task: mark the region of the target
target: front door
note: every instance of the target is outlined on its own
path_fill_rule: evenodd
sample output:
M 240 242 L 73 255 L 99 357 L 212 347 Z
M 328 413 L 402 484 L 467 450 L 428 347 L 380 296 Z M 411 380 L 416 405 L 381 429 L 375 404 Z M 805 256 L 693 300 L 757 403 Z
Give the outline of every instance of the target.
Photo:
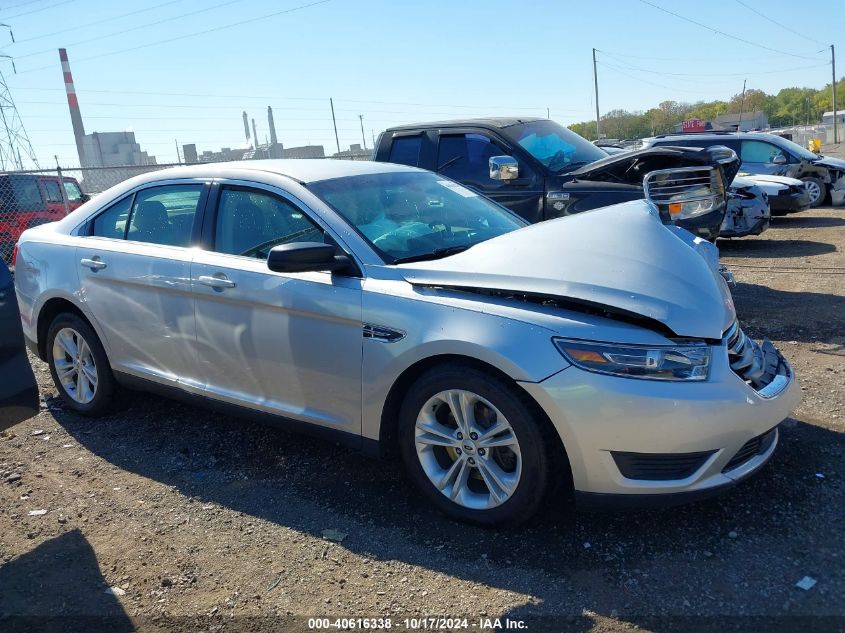
M 513 155 L 513 152 L 506 149 L 497 141 L 486 134 L 479 132 L 455 133 L 440 133 L 439 139 L 435 171 L 461 183 L 481 194 L 508 208 L 530 222 L 537 222 L 543 219 L 543 179 L 519 159 L 519 177 L 512 180 L 497 180 L 490 178 L 489 159 L 495 156 Z
M 361 279 L 320 272 L 276 274 L 266 267 L 267 254 L 273 246 L 298 241 L 333 242 L 299 202 L 281 190 L 243 184 L 221 185 L 209 219 L 213 224 L 212 250 L 197 251 L 191 269 L 191 286 L 196 299 L 197 347 L 203 379 L 210 396 L 235 404 L 360 435 L 362 334 Z
M 197 211 L 204 202 L 204 183 L 153 186 L 125 197 L 108 208 L 94 219 L 90 234 L 76 250 L 82 300 L 104 335 L 112 369 L 175 386 L 198 387 L 195 347 L 194 302 L 190 285 L 191 246 L 196 229 Z

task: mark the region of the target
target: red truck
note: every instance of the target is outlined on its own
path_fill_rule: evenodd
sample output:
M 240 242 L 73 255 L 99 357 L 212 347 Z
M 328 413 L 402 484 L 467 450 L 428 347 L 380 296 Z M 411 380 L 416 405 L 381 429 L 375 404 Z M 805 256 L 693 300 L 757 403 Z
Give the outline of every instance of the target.
M 75 209 L 88 199 L 88 195 L 83 194 L 76 178 L 36 174 L 1 174 L 0 179 L 0 255 L 7 263 L 11 259 L 14 247 L 21 233 L 31 227 L 61 219 L 70 211 Z

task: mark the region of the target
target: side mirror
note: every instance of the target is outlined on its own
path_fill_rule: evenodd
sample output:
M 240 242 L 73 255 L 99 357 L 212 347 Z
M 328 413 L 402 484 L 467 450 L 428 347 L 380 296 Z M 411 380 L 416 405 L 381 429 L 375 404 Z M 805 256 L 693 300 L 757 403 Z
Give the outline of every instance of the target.
M 518 165 L 517 161 L 513 158 L 509 156 L 497 156 L 489 158 L 489 175 L 492 180 L 510 180 L 518 178 L 519 174 Z
M 328 271 L 332 272 L 351 268 L 351 259 L 345 255 L 336 255 L 337 248 L 333 245 L 320 242 L 293 242 L 274 247 L 270 250 L 267 260 L 267 267 L 274 272 L 299 272 Z
M 779 154 L 775 156 L 774 156 L 772 160 L 773 165 L 774 164 L 779 165 L 787 164 L 787 159 L 783 154 Z

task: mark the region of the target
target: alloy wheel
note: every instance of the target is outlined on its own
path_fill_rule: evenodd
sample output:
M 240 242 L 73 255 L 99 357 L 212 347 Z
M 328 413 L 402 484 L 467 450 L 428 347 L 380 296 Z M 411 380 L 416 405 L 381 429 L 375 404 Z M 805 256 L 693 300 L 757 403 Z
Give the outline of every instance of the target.
M 821 197 L 822 193 L 821 189 L 817 182 L 810 180 L 804 182 L 805 188 L 810 196 L 810 202 L 811 206 L 815 205 Z
M 98 379 L 96 363 L 91 348 L 80 333 L 71 328 L 63 328 L 56 333 L 53 342 L 52 353 L 55 370 L 60 383 L 67 394 L 76 402 L 82 404 L 90 403 L 96 395 Z
M 441 493 L 463 507 L 475 510 L 486 510 L 503 504 L 514 494 L 519 484 L 522 468 L 522 458 L 518 440 L 508 420 L 492 403 L 474 393 L 464 390 L 448 390 L 436 394 L 427 401 L 418 414 L 415 427 L 415 443 L 417 455 L 423 470 L 430 481 Z

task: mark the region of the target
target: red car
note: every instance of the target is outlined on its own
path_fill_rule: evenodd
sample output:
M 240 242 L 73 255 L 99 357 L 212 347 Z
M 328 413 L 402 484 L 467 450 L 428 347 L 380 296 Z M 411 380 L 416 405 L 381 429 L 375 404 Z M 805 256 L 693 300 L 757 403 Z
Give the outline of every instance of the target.
M 11 258 L 14 246 L 22 232 L 31 227 L 61 219 L 70 211 L 75 209 L 89 198 L 84 194 L 75 178 L 35 174 L 2 174 L 0 178 L 0 255 L 8 262 Z

